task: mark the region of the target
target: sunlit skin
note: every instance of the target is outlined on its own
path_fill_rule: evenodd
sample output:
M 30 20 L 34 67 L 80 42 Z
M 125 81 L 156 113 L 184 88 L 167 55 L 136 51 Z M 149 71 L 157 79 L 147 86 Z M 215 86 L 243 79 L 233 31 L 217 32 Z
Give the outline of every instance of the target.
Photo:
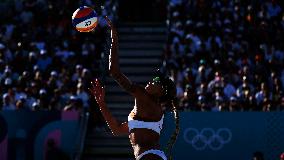
M 111 30 L 111 38 L 112 40 L 109 59 L 109 71 L 111 76 L 115 79 L 117 83 L 135 98 L 135 104 L 133 109 L 130 113 L 129 116 L 136 120 L 145 121 L 155 122 L 160 121 L 163 115 L 162 106 L 160 101 L 160 97 L 164 94 L 164 90 L 162 86 L 159 81 L 155 80 L 148 82 L 146 86 L 144 87 L 131 82 L 120 70 L 118 59 L 118 39 L 116 30 L 113 26 L 111 21 L 106 17 L 106 19 Z M 152 149 L 160 149 L 160 135 L 156 132 L 152 130 L 144 128 L 134 128 L 129 132 L 128 126 L 128 122 L 121 123 L 117 121 L 115 117 L 113 117 L 105 102 L 105 92 L 104 87 L 102 87 L 98 79 L 92 82 L 92 87 L 90 91 L 94 96 L 99 106 L 101 112 L 110 129 L 113 135 L 128 135 L 134 152 L 134 156 L 136 157 L 146 151 Z M 160 156 L 153 154 L 147 154 L 139 160 L 163 160 Z

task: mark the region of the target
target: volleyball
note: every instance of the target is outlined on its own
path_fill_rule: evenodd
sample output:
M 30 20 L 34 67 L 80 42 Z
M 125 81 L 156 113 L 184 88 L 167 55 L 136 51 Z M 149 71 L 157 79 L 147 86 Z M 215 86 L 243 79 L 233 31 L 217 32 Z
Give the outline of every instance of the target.
M 96 27 L 98 23 L 98 19 L 97 14 L 92 8 L 86 6 L 82 6 L 75 11 L 72 16 L 72 23 L 75 28 L 80 32 L 88 32 L 92 31 Z

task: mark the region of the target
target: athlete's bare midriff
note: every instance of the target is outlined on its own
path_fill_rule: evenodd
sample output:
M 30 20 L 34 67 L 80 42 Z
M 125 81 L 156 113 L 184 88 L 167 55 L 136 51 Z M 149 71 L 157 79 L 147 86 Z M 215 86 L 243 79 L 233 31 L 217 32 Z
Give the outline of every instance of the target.
M 129 138 L 134 151 L 134 154 L 136 157 L 146 151 L 152 149 L 160 149 L 160 134 L 150 129 L 142 128 L 135 128 L 130 131 Z M 150 100 L 146 101 L 144 100 L 141 105 L 141 100 L 136 99 L 135 102 L 136 103 L 134 108 L 129 115 L 129 117 L 130 115 L 133 119 L 147 122 L 155 122 L 160 120 L 162 116 L 162 113 L 161 108 L 156 106 L 160 104 L 155 104 L 155 106 L 151 106 L 154 103 L 147 104 Z
M 136 157 L 146 151 L 152 149 L 160 149 L 159 141 L 160 139 L 160 135 L 154 131 L 153 131 L 149 129 L 139 128 L 135 128 L 137 129 L 132 129 L 129 135 L 129 137 L 132 147 L 134 151 L 134 154 Z

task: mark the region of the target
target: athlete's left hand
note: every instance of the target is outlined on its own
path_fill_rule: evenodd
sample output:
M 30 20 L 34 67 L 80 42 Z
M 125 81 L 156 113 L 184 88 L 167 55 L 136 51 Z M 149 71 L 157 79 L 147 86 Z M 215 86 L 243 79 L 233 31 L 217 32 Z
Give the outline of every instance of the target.
M 102 87 L 98 79 L 95 79 L 95 80 L 91 82 L 91 88 L 89 88 L 90 91 L 95 98 L 98 104 L 100 105 L 104 103 L 105 103 L 105 91 L 104 87 Z

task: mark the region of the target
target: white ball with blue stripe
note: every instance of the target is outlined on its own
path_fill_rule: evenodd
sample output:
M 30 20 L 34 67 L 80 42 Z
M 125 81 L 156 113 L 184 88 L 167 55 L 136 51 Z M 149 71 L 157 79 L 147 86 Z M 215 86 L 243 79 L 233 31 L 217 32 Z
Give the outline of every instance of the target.
M 93 30 L 97 26 L 98 22 L 98 17 L 96 12 L 91 8 L 86 6 L 83 6 L 79 8 L 73 13 L 72 19 L 72 23 L 75 28 L 80 32 L 89 32 Z

